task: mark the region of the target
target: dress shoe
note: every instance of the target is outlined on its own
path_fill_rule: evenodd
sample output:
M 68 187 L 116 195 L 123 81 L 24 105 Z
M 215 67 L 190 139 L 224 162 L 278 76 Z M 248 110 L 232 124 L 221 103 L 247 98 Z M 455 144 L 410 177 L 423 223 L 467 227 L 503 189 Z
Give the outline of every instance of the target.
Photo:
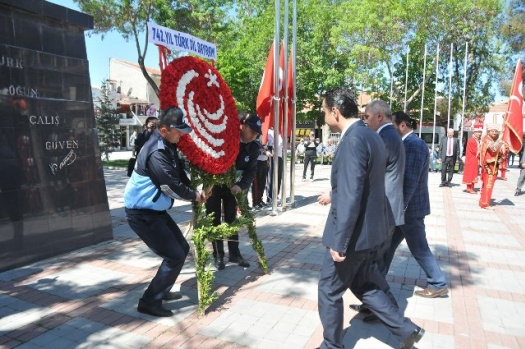
M 169 317 L 173 315 L 172 311 L 163 307 L 162 304 L 149 304 L 145 302 L 141 299 L 139 303 L 137 308 L 138 312 L 158 317 Z
M 409 349 L 413 348 L 414 344 L 417 342 L 419 342 L 425 333 L 425 330 L 419 327 L 416 327 L 416 328 L 410 336 L 401 343 L 401 349 Z
M 229 257 L 229 261 L 230 263 L 234 263 L 242 267 L 249 267 L 250 265 L 243 257 L 239 255 L 240 256 L 231 256 Z
M 223 270 L 225 267 L 225 265 L 223 257 L 215 257 L 214 264 L 218 271 L 219 270 Z
M 415 294 L 422 297 L 429 298 L 445 297 L 448 293 L 448 288 L 446 287 L 441 289 L 436 289 L 426 288 L 421 290 L 415 291 Z
M 351 304 L 349 305 L 350 309 L 351 309 L 362 314 L 371 314 L 371 312 L 370 310 L 366 305 L 362 304 Z
M 448 184 L 445 183 L 442 183 L 438 186 L 440 187 L 444 187 Z
M 163 300 L 169 301 L 173 300 L 177 300 L 182 298 L 182 293 L 180 292 L 168 292 L 163 298 Z
M 379 321 L 381 320 L 374 314 L 372 313 L 368 315 L 367 315 L 364 317 L 363 317 L 362 321 L 367 323 Z

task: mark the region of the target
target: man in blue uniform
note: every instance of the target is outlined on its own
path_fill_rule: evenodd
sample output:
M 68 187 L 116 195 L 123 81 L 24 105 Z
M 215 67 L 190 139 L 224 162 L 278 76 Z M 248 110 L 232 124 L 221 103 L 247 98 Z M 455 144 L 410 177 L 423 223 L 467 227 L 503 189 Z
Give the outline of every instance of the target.
M 261 120 L 257 115 L 251 114 L 242 122 L 240 149 L 235 163 L 235 167 L 238 174 L 237 181 L 230 186 L 224 185 L 221 186 L 217 185 L 213 187 L 212 192 L 206 203 L 206 212 L 214 214 L 213 225 L 218 226 L 221 222 L 221 205 L 224 211 L 224 222 L 231 223 L 235 220 L 237 212 L 237 202 L 234 195 L 249 188 L 257 171 L 257 159 L 259 155 L 261 145 L 256 139 L 261 132 Z M 239 235 L 232 235 L 228 241 L 229 258 L 229 262 L 234 263 L 242 267 L 249 267 L 250 265 L 241 255 L 239 248 Z M 224 245 L 223 240 L 215 240 L 213 243 L 213 254 L 215 262 L 215 267 L 219 270 L 225 269 L 224 258 Z
M 128 222 L 133 231 L 144 241 L 149 248 L 163 259 L 157 273 L 150 283 L 139 302 L 137 310 L 142 313 L 163 317 L 172 316 L 172 312 L 162 306 L 162 300 L 171 300 L 181 298 L 180 293 L 170 291 L 180 273 L 189 250 L 189 245 L 175 222 L 166 211 L 171 208 L 176 197 L 200 203 L 205 202 L 205 195 L 190 187 L 190 182 L 183 169 L 177 154 L 177 144 L 183 133 L 189 133 L 193 130 L 183 122 L 183 111 L 176 107 L 169 107 L 163 112 L 158 124 L 138 155 L 135 167 L 124 193 L 125 209 Z

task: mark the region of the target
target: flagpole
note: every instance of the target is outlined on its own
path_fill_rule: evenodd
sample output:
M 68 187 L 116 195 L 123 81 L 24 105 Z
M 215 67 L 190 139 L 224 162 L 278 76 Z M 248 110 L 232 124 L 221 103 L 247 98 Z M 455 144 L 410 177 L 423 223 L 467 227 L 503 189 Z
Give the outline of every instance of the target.
M 288 36 L 289 14 L 289 0 L 284 0 L 285 9 L 284 10 L 284 30 L 283 28 L 284 54 L 283 79 L 282 78 L 283 98 L 282 106 L 283 116 L 283 163 L 282 186 L 282 195 L 281 199 L 283 210 L 285 210 L 287 206 L 287 179 L 288 175 L 287 164 L 288 135 L 288 98 L 289 100 L 288 91 Z M 293 147 L 290 148 L 293 154 Z
M 407 104 L 407 98 L 408 80 L 408 75 L 409 59 L 409 55 L 410 49 L 409 45 L 407 49 L 406 60 L 406 66 L 405 83 L 405 87 L 404 106 L 404 111 L 406 114 Z
M 433 122 L 432 143 L 432 151 L 434 151 L 435 145 L 434 147 L 435 139 L 436 120 L 437 112 L 437 87 L 438 83 L 439 67 L 439 54 L 440 48 L 438 42 L 437 46 L 436 59 L 436 68 L 435 87 L 434 108 Z
M 451 43 L 450 50 L 449 72 L 449 89 L 448 106 L 447 125 L 447 131 L 449 127 L 450 129 L 451 100 L 452 88 L 452 75 L 453 55 L 453 43 Z
M 292 30 L 292 51 L 291 55 L 292 63 L 292 96 L 288 96 L 291 98 L 292 123 L 291 144 L 292 145 L 291 150 L 292 154 L 290 177 L 291 177 L 290 184 L 290 204 L 293 208 L 294 204 L 295 184 L 295 168 L 296 156 L 295 152 L 296 134 L 296 48 L 297 26 L 297 0 L 293 0 L 293 7 Z
M 279 134 L 279 87 L 280 79 L 279 75 L 280 65 L 280 47 L 279 43 L 280 39 L 280 0 L 275 2 L 275 22 L 274 45 L 274 94 L 273 98 L 274 118 L 274 128 L 273 133 L 274 139 L 272 164 L 273 168 L 272 179 L 272 208 L 271 215 L 278 215 L 277 209 L 278 183 L 278 164 Z
M 463 142 L 463 138 L 464 126 L 465 118 L 466 96 L 466 84 L 467 74 L 468 52 L 468 42 L 466 42 L 465 44 L 465 48 L 464 69 L 464 75 L 463 90 L 463 94 L 462 115 L 461 129 L 460 140 L 460 148 L 462 152 L 463 150 L 464 145 Z
M 427 50 L 427 45 L 425 43 L 424 54 L 424 59 L 423 78 L 422 93 L 421 102 L 420 119 L 419 132 L 419 136 L 421 139 L 421 134 L 423 118 L 424 98 L 425 91 L 426 73 Z

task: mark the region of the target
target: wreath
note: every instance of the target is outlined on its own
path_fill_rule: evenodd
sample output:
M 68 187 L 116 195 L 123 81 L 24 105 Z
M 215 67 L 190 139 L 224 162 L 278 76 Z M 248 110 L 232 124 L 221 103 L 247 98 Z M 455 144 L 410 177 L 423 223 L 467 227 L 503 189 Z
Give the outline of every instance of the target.
M 192 164 L 205 171 L 212 174 L 224 174 L 234 163 L 239 151 L 240 132 L 239 134 L 240 123 L 234 99 L 229 88 L 217 70 L 211 65 L 199 58 L 190 56 L 185 56 L 174 60 L 168 64 L 162 73 L 159 97 L 162 109 L 172 106 L 178 106 L 184 113 L 185 122 L 192 127 L 193 133 L 183 135 L 177 146 Z
M 184 113 L 185 122 L 193 128 L 193 132 L 181 136 L 178 147 L 190 162 L 191 184 L 194 188 L 201 186 L 209 193 L 214 185 L 224 185 L 231 186 L 235 181 L 236 173 L 234 165 L 239 151 L 240 133 L 240 122 L 234 99 L 229 88 L 219 73 L 213 66 L 198 58 L 190 56 L 185 56 L 174 60 L 168 64 L 162 72 L 159 97 L 162 109 L 177 105 Z M 193 204 L 194 218 L 188 230 L 194 229 L 191 238 L 194 244 L 195 254 L 195 261 L 200 313 L 204 314 L 206 307 L 219 297 L 212 290 L 214 275 L 208 262 L 210 254 L 206 248 L 206 242 L 221 239 L 226 239 L 238 233 L 241 227 L 246 227 L 254 249 L 259 259 L 259 267 L 266 273 L 268 269 L 267 261 L 261 241 L 257 237 L 254 218 L 249 211 L 245 200 L 246 192 L 235 195 L 242 214 L 231 224 L 223 223 L 218 226 L 213 226 L 212 214 L 206 216 L 203 205 Z

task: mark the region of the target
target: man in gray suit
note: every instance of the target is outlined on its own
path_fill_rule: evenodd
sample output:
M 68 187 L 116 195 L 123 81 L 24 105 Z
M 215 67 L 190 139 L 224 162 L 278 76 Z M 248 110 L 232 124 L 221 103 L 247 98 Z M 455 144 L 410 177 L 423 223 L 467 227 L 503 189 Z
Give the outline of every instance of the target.
M 441 170 L 441 182 L 440 187 L 447 186 L 451 187 L 451 182 L 453 175 L 454 171 L 454 167 L 458 157 L 459 151 L 459 143 L 457 138 L 454 138 L 454 131 L 451 127 L 447 131 L 447 136 L 442 137 L 439 144 L 440 148 L 440 160 L 442 165 Z M 448 172 L 448 178 L 446 177 Z
M 377 132 L 383 141 L 386 158 L 385 188 L 388 201 L 394 215 L 396 230 L 404 224 L 404 204 L 403 193 L 399 188 L 403 187 L 403 182 L 405 167 L 405 152 L 403 143 L 399 134 L 392 123 L 392 113 L 388 103 L 381 100 L 374 100 L 368 104 L 365 110 L 364 121 L 370 129 Z M 389 250 L 389 243 L 384 245 L 384 249 L 378 252 L 377 259 L 378 268 L 385 277 L 388 272 L 389 262 L 390 258 L 386 256 Z M 358 304 L 349 305 L 353 310 L 364 313 L 370 312 L 364 305 Z M 368 321 L 376 319 L 373 315 L 362 319 Z M 392 233 L 388 237 L 388 241 L 391 241 Z
M 367 127 L 358 117 L 358 109 L 352 92 L 345 88 L 337 88 L 326 93 L 323 99 L 323 110 L 325 114 L 325 121 L 333 132 L 341 132 L 342 136 L 332 164 L 331 177 L 331 206 L 321 241 L 326 248 L 318 289 L 318 309 L 323 329 L 323 342 L 320 348 L 343 348 L 343 307 L 342 296 L 348 288 L 359 290 L 364 304 L 375 314 L 400 341 L 402 349 L 411 348 L 424 335 L 424 330 L 406 318 L 385 292 L 389 290 L 388 284 L 375 263 L 376 253 L 386 242 L 395 223 L 393 215 L 385 195 L 385 168 L 386 160 L 383 142 L 376 132 Z

